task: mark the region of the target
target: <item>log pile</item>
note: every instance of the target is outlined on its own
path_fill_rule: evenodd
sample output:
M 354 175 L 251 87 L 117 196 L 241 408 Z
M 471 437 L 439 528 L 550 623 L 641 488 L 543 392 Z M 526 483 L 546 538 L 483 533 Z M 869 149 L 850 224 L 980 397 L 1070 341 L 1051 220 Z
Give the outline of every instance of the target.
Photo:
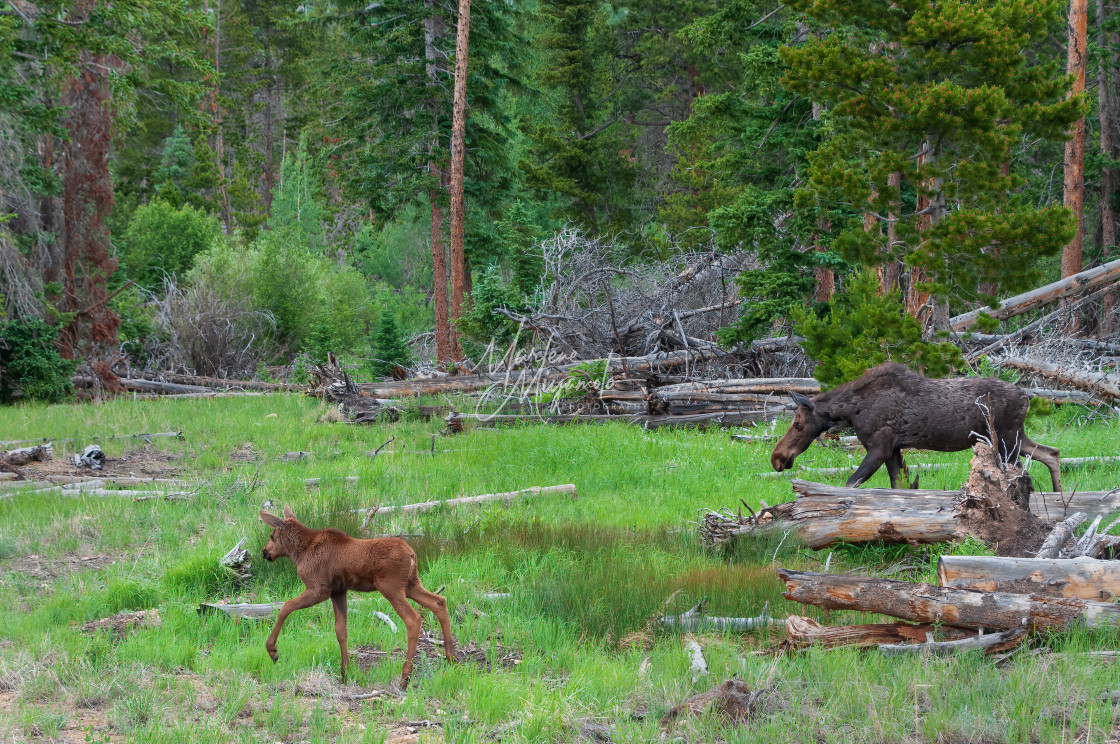
M 308 395 L 335 404 L 343 419 L 356 424 L 369 424 L 379 420 L 396 421 L 400 419 L 400 409 L 392 405 L 388 401 L 366 395 L 341 366 L 335 353 L 328 353 L 327 364 L 317 365 L 312 372 Z

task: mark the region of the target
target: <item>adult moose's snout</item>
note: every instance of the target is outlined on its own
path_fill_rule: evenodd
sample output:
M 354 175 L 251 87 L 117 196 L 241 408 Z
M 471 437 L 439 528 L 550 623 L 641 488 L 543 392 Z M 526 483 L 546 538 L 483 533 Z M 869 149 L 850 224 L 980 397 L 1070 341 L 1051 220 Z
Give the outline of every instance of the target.
M 772 453 L 771 459 L 771 463 L 774 470 L 780 472 L 785 470 L 791 467 L 793 463 L 792 459 L 776 451 Z

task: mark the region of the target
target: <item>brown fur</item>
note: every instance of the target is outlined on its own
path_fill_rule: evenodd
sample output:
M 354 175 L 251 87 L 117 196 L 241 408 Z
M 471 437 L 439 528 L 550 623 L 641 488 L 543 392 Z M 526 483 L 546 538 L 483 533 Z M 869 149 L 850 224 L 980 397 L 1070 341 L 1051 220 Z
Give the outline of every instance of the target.
M 837 423 L 852 426 L 868 454 L 845 484 L 852 487 L 864 482 L 886 463 L 892 487 L 898 487 L 899 472 L 906 474 L 901 449 L 923 449 L 952 452 L 970 449 L 979 435 L 990 436 L 987 414 L 980 404 L 989 406 L 1002 457 L 1029 455 L 1047 465 L 1055 491 L 1060 491 L 1059 450 L 1033 442 L 1025 434 L 1024 423 L 1029 406 L 1029 396 L 1017 386 L 992 378 L 929 379 L 898 363 L 888 362 L 873 368 L 859 378 L 813 398 L 793 394 L 798 409 L 791 427 L 774 449 L 770 461 L 777 472 L 792 467 L 795 459 L 822 433 Z
M 410 681 L 422 619 L 420 614 L 405 599 L 410 599 L 433 612 L 441 624 L 447 659 L 455 663 L 455 640 L 451 633 L 449 616 L 445 598 L 424 589 L 418 577 L 416 553 L 400 538 L 355 539 L 336 529 L 312 530 L 299 522 L 290 508 L 284 506 L 284 520 L 262 510 L 259 517 L 274 530 L 262 551 L 264 559 L 272 561 L 285 556 L 291 558 L 306 589 L 299 596 L 284 603 L 279 612 L 276 624 L 266 642 L 266 650 L 275 663 L 278 659 L 276 640 L 287 617 L 293 611 L 310 607 L 331 598 L 335 615 L 335 630 L 341 654 L 342 677 L 345 681 L 348 657 L 346 596 L 348 591 L 370 592 L 379 591 L 389 602 L 405 624 L 408 634 L 407 650 L 400 685 L 403 690 Z

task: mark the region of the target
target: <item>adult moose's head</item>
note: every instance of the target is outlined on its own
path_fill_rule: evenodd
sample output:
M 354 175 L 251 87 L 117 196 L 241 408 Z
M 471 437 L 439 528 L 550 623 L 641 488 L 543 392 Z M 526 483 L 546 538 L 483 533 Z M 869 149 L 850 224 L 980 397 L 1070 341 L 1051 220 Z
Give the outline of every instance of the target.
M 791 468 L 797 456 L 804 452 L 818 436 L 829 428 L 833 422 L 830 416 L 817 408 L 813 399 L 798 393 L 791 393 L 791 397 L 798 406 L 794 419 L 789 429 L 775 447 L 771 456 L 771 463 L 775 471 L 781 471 Z

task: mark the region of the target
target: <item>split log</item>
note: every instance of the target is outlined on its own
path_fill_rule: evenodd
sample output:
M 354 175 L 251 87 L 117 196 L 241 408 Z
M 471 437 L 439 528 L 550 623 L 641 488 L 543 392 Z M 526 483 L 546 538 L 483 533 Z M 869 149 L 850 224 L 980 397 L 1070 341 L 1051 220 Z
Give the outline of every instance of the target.
M 273 617 L 283 605 L 283 603 L 272 603 L 252 604 L 248 603 L 230 604 L 217 604 L 203 603 L 198 606 L 197 614 L 211 614 L 220 612 L 232 618 L 269 619 Z
M 880 652 L 888 656 L 905 656 L 927 654 L 938 656 L 946 656 L 969 651 L 980 650 L 986 655 L 1008 651 L 1017 647 L 1026 639 L 1029 631 L 1025 628 L 1013 628 L 1002 632 L 971 636 L 960 640 L 939 642 L 935 641 L 913 644 L 901 644 L 879 645 Z
M 21 467 L 26 465 L 31 462 L 40 461 L 48 461 L 53 459 L 53 443 L 47 441 L 47 443 L 31 447 L 21 448 L 15 449 L 4 453 L 0 453 L 0 460 L 6 465 L 14 467 Z
M 796 647 L 806 647 L 815 645 L 827 648 L 850 647 L 877 647 L 885 644 L 902 643 L 908 641 L 925 642 L 931 633 L 946 630 L 951 637 L 963 635 L 965 631 L 949 628 L 939 628 L 932 624 L 915 625 L 902 622 L 835 626 L 825 626 L 810 618 L 798 615 L 790 615 L 786 620 L 786 644 Z
M 708 668 L 701 646 L 694 640 L 688 640 L 685 645 L 685 649 L 691 659 L 690 669 L 694 683 L 702 676 L 708 674 Z
M 520 497 L 530 497 L 558 493 L 569 494 L 574 500 L 577 496 L 577 487 L 573 484 L 544 487 L 533 487 L 516 491 L 481 495 L 443 500 L 436 500 L 397 506 L 374 507 L 370 509 L 354 510 L 354 513 L 368 513 L 367 517 L 362 526 L 366 527 L 375 514 L 427 511 L 445 505 L 449 507 L 481 503 L 493 501 L 503 501 L 507 504 Z
M 956 627 L 981 628 L 1000 631 L 1017 628 L 1066 630 L 1075 626 L 1102 627 L 1120 625 L 1120 605 L 1070 598 L 1055 598 L 999 592 L 981 592 L 890 580 L 796 571 L 779 568 L 776 572 L 788 588 L 783 595 L 790 600 L 829 609 L 872 612 L 920 623 L 939 623 Z
M 976 324 L 979 314 L 984 312 L 997 319 L 1004 320 L 1067 297 L 1073 296 L 1095 288 L 1111 284 L 1120 279 L 1120 260 L 1116 260 L 1104 265 L 1075 274 L 1066 278 L 1002 301 L 996 309 L 992 310 L 981 308 L 950 318 L 950 328 L 955 331 L 962 331 Z
M 1002 357 L 998 362 L 1002 365 L 1030 373 L 1036 373 L 1066 385 L 1084 390 L 1101 397 L 1120 400 L 1120 375 L 1063 368 L 1045 361 L 1015 357 Z
M 1057 558 L 1061 550 L 1071 537 L 1074 531 L 1088 516 L 1082 512 L 1076 512 L 1062 522 L 1056 525 L 1037 552 L 1035 558 L 1045 560 Z
M 1120 597 L 1120 561 L 1095 559 L 1084 557 L 1064 559 L 1010 558 L 979 556 L 942 556 L 938 562 L 939 585 L 946 587 L 991 592 L 1000 592 L 1109 601 L 1110 597 Z

